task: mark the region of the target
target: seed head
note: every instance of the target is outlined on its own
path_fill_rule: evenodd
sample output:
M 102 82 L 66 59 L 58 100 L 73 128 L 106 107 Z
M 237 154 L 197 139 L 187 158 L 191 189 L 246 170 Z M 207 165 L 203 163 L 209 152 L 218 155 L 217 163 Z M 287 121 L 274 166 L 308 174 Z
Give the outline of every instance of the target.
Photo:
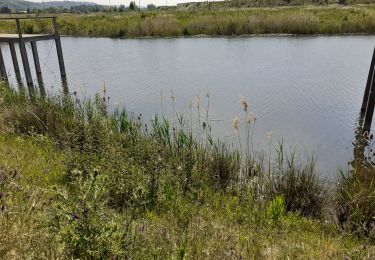
M 170 94 L 171 94 L 170 98 L 174 101 L 175 99 L 175 95 L 173 90 L 170 90 Z
M 253 112 L 249 112 L 248 114 L 247 112 L 247 123 L 249 124 L 256 121 L 256 116 Z
M 233 119 L 232 126 L 236 134 L 238 134 L 239 129 L 239 125 L 240 121 L 239 117 L 236 117 Z
M 240 102 L 243 108 L 244 112 L 247 112 L 248 110 L 248 101 L 246 97 L 241 97 Z

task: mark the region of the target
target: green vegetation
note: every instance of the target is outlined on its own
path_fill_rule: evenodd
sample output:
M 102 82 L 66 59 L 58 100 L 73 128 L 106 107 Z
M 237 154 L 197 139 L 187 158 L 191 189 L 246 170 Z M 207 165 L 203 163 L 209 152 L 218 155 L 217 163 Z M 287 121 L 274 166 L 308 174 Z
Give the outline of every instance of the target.
M 326 34 L 364 33 L 371 34 L 375 32 L 375 8 L 372 4 L 368 6 L 334 7 L 311 7 L 247 8 L 236 9 L 234 8 L 214 10 L 182 11 L 155 11 L 112 13 L 100 13 L 85 15 L 75 15 L 71 14 L 59 16 L 60 33 L 65 35 L 80 36 L 98 36 L 119 38 L 124 37 L 166 37 L 204 35 L 219 36 L 229 36 L 263 34 L 295 34 L 299 35 Z M 42 20 L 36 21 L 24 21 L 23 26 L 24 33 L 52 33 L 52 24 Z M 15 32 L 14 21 L 0 21 L 0 32 Z M 135 4 L 132 8 L 136 8 Z
M 193 116 L 188 120 L 182 115 L 170 122 L 162 117 L 155 117 L 150 124 L 143 122 L 142 118 L 119 108 L 111 113 L 107 111 L 108 101 L 105 95 L 83 102 L 66 96 L 34 97 L 30 100 L 25 94 L 1 85 L 0 93 L 0 258 L 107 258 L 158 259 L 177 258 L 181 259 L 224 258 L 244 259 L 261 258 L 371 258 L 375 256 L 373 225 L 373 209 L 373 186 L 364 186 L 363 181 L 352 182 L 353 172 L 346 176 L 335 197 L 333 187 L 328 187 L 314 173 L 314 159 L 307 159 L 305 164 L 297 163 L 293 152 L 286 152 L 282 143 L 275 145 L 270 135 L 270 144 L 275 146 L 275 156 L 267 158 L 254 152 L 251 142 L 251 134 L 255 118 L 248 110 L 247 100 L 242 99 L 244 126 L 239 127 L 240 118 L 234 118 L 233 127 L 237 134 L 246 134 L 247 141 L 241 144 L 241 151 L 234 151 L 224 144 L 211 139 L 207 117 L 196 116 L 200 127 L 193 134 Z M 196 115 L 201 115 L 200 99 L 195 100 Z M 374 168 L 367 165 L 368 173 L 374 173 Z M 364 194 L 361 189 L 365 187 L 372 192 Z M 340 225 L 334 219 L 340 213 Z

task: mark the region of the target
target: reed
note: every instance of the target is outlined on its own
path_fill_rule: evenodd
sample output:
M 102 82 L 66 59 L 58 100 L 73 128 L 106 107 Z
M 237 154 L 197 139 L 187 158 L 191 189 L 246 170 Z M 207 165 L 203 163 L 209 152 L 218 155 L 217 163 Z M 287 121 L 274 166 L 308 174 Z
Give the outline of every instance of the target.
M 254 8 L 225 8 L 214 10 L 199 9 L 190 11 L 186 10 L 147 11 L 139 13 L 135 12 L 115 13 L 101 13 L 86 15 L 59 15 L 60 33 L 64 35 L 81 36 L 123 38 L 146 37 L 173 37 L 203 35 L 216 36 L 256 35 L 261 34 L 291 34 L 302 35 L 325 34 L 346 34 L 350 33 L 371 34 L 375 33 L 375 10 L 373 5 L 367 5 L 341 6 L 334 5 L 330 6 L 284 7 L 264 8 L 260 7 Z M 53 33 L 53 25 L 41 20 L 35 21 L 23 21 L 22 26 L 25 33 Z M 3 20 L 0 24 L 0 32 L 14 33 L 14 24 Z
M 375 247 L 371 244 L 364 247 L 365 239 L 356 239 L 331 222 L 320 221 L 325 217 L 310 213 L 320 212 L 322 206 L 320 201 L 314 201 L 322 192 L 320 184 L 314 174 L 313 164 L 307 163 L 299 167 L 279 149 L 280 156 L 286 160 L 271 161 L 271 167 L 265 166 L 262 157 L 255 154 L 251 134 L 254 122 L 248 101 L 240 103 L 244 110 L 235 128 L 246 133 L 246 141 L 242 141 L 242 152 L 212 138 L 208 119 L 209 105 L 202 114 L 202 104 L 191 109 L 199 110 L 199 124 L 189 122 L 188 117 L 174 113 L 174 127 L 164 115 L 155 116 L 149 126 L 138 116 L 118 107 L 112 112 L 108 112 L 108 99 L 104 92 L 92 99 L 81 101 L 73 96 L 48 96 L 44 98 L 35 97 L 33 101 L 17 91 L 2 86 L 0 90 L 0 114 L 2 121 L 0 132 L 0 258 L 122 258 L 179 257 L 204 258 L 208 257 L 221 258 L 229 255 L 240 258 L 288 257 L 295 256 L 303 258 L 348 257 L 366 257 L 375 253 Z M 303 248 L 296 249 L 303 242 Z

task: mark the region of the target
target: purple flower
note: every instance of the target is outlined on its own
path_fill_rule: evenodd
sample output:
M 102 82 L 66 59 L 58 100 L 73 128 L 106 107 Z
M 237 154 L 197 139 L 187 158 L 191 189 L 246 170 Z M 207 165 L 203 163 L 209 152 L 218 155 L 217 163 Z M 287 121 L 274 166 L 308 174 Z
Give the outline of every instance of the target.
M 73 221 L 80 219 L 79 218 L 77 214 L 76 213 L 72 213 L 72 217 L 71 215 Z

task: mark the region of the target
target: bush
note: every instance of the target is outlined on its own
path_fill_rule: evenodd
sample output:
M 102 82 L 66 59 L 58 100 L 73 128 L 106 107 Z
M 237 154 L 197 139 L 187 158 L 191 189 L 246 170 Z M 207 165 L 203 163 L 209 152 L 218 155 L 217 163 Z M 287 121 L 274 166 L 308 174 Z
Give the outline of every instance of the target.
M 128 213 L 128 219 L 107 208 L 108 200 L 108 196 L 106 186 L 107 176 L 101 174 L 98 168 L 87 177 L 77 170 L 75 172 L 78 178 L 76 182 L 70 186 L 70 190 L 62 190 L 56 189 L 53 195 L 53 201 L 50 207 L 47 216 L 46 222 L 51 232 L 56 234 L 57 238 L 62 242 L 66 257 L 76 259 L 80 258 L 85 259 L 107 259 L 113 257 L 125 257 L 128 247 L 132 242 L 129 227 L 134 217 Z

